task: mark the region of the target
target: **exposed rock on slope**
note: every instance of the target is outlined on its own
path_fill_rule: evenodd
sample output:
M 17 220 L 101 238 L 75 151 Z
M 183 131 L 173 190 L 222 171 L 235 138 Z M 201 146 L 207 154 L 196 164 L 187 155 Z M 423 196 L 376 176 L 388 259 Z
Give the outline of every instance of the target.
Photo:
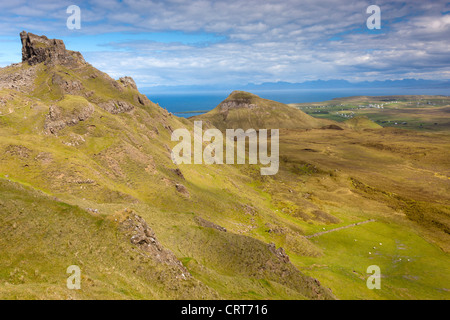
M 183 184 L 177 184 L 179 183 L 175 184 L 176 190 L 182 195 L 186 197 L 190 197 L 190 194 L 188 190 Z
M 180 279 L 187 279 L 192 277 L 189 272 L 170 250 L 164 248 L 157 239 L 153 230 L 149 227 L 144 219 L 130 210 L 124 210 L 126 215 L 120 223 L 120 230 L 130 237 L 130 242 L 140 248 L 145 254 L 159 262 L 164 263 L 178 270 Z
M 0 73 L 0 89 L 11 89 L 16 90 L 22 92 L 28 92 L 32 90 L 36 73 L 36 67 L 21 68 L 22 63 L 17 63 L 5 68 L 9 72 Z
M 63 115 L 63 111 L 59 107 L 54 105 L 50 106 L 48 115 L 46 117 L 45 121 L 44 128 L 47 132 L 55 134 L 59 131 L 68 126 L 76 125 L 78 122 L 87 120 L 93 113 L 94 109 L 93 105 L 89 104 L 77 112 L 76 111 L 69 115 Z
M 109 101 L 102 103 L 99 104 L 99 107 L 113 114 L 116 114 L 130 111 L 134 109 L 134 106 L 128 103 L 123 101 L 113 100 L 109 100 Z
M 218 231 L 227 232 L 226 228 L 225 228 L 214 223 L 197 216 L 194 219 L 196 223 L 200 226 L 208 228 L 212 228 L 218 230 Z
M 55 73 L 52 77 L 52 83 L 58 86 L 62 89 L 64 93 L 69 94 L 75 94 L 79 93 L 84 90 L 84 87 L 81 82 L 82 81 L 65 79 L 60 75 Z
M 281 247 L 280 247 L 277 249 L 275 244 L 274 243 L 270 243 L 268 246 L 269 250 L 274 254 L 281 260 L 285 263 L 287 263 L 290 261 L 289 257 L 286 253 L 284 249 Z
M 225 114 L 226 113 L 233 109 L 244 108 L 253 109 L 258 108 L 256 104 L 249 103 L 249 101 L 244 99 L 242 100 L 223 101 L 219 106 L 221 112 Z
M 131 87 L 133 89 L 137 89 L 137 86 L 135 82 L 132 77 L 127 76 L 119 78 L 119 81 L 126 87 Z

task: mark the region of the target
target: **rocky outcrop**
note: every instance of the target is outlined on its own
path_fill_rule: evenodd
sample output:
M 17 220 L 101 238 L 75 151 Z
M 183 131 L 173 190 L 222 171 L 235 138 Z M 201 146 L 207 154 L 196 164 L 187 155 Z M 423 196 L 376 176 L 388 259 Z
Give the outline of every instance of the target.
M 133 78 L 128 76 L 123 77 L 119 78 L 118 83 L 122 85 L 120 89 L 122 92 L 124 88 L 133 90 L 138 91 L 138 89 L 136 84 Z M 135 104 L 145 105 L 149 105 L 149 100 L 146 96 L 141 94 L 138 92 L 133 97 Z
M 133 89 L 137 90 L 137 86 L 135 82 L 132 77 L 127 76 L 119 78 L 119 82 L 126 87 L 129 87 Z
M 244 213 L 249 215 L 253 216 L 257 215 L 257 211 L 254 207 L 247 204 L 243 204 L 241 205 L 244 211 Z
M 31 150 L 23 146 L 19 145 L 9 145 L 5 150 L 5 154 L 8 155 L 12 156 L 16 156 L 20 158 L 25 159 L 29 158 L 29 157 L 32 152 Z
M 258 97 L 250 93 L 242 91 L 233 91 L 227 99 L 220 103 L 218 107 L 220 112 L 225 113 L 233 109 L 253 109 L 258 108 L 258 105 L 254 103 L 256 98 Z
M 279 225 L 275 225 L 271 223 L 266 223 L 265 225 L 268 229 L 267 228 L 266 232 L 274 234 L 280 234 L 284 235 L 288 233 L 289 231 L 289 229 L 285 227 Z
M 223 102 L 219 105 L 222 112 L 226 112 L 232 109 L 243 108 L 250 109 L 254 109 L 258 107 L 256 104 L 253 104 L 248 102 L 244 100 L 232 100 L 230 101 L 225 101 Z
M 290 261 L 289 257 L 286 253 L 284 249 L 281 247 L 280 247 L 277 249 L 275 244 L 274 243 L 270 243 L 268 246 L 269 251 L 270 251 L 275 255 L 282 261 L 285 263 L 289 263 Z
M 62 40 L 54 39 L 49 39 L 45 36 L 40 36 L 22 31 L 20 34 L 22 45 L 22 62 L 26 62 L 30 65 L 38 64 L 43 62 L 47 64 L 59 64 L 67 66 L 75 66 L 85 63 L 84 59 L 81 54 L 78 52 L 66 50 L 64 42 Z
M 177 176 L 183 180 L 185 180 L 185 178 L 183 174 L 179 168 L 175 168 L 177 169 L 168 169 L 171 171 L 177 175 Z
M 74 110 L 72 114 L 68 115 L 64 115 L 62 110 L 60 107 L 52 105 L 49 109 L 49 112 L 46 116 L 44 126 L 44 130 L 48 133 L 55 134 L 67 126 L 72 126 L 77 124 L 78 122 L 87 120 L 93 113 L 95 108 L 90 104 L 83 108 L 78 111 Z
M 208 228 L 212 228 L 218 230 L 218 231 L 227 232 L 226 228 L 225 228 L 214 223 L 197 216 L 194 219 L 194 220 L 199 226 Z
M 126 102 L 117 100 L 109 100 L 109 101 L 101 103 L 98 104 L 98 106 L 107 111 L 113 114 L 117 114 L 121 113 L 128 112 L 134 109 L 134 106 Z
M 65 79 L 60 75 L 55 73 L 52 77 L 52 83 L 59 86 L 65 94 L 77 94 L 81 92 L 84 88 L 83 84 L 79 81 L 77 80 L 73 80 Z
M 186 197 L 190 197 L 190 194 L 188 190 L 184 185 L 180 184 L 175 184 L 176 190 L 177 191 L 182 195 Z
M 128 216 L 122 221 L 121 221 L 119 229 L 128 236 L 130 237 L 130 242 L 138 247 L 149 257 L 161 263 L 164 263 L 175 268 L 178 272 L 178 278 L 186 280 L 191 277 L 190 273 L 170 250 L 164 248 L 157 239 L 153 230 L 149 227 L 144 219 L 131 210 L 126 209 L 124 213 Z
M 219 107 L 219 111 L 223 117 L 223 121 L 226 121 L 230 110 L 237 109 L 247 109 L 252 110 L 258 108 L 258 105 L 251 103 L 251 99 L 233 99 L 231 100 L 226 100 L 219 104 L 218 109 Z
M 134 100 L 135 102 L 140 104 L 143 105 L 148 105 L 150 101 L 145 95 L 138 94 L 134 96 Z
M 4 68 L 0 74 L 0 89 L 13 89 L 22 92 L 28 93 L 33 89 L 34 85 L 34 81 L 36 74 L 36 67 L 21 68 L 22 63 L 17 63 Z

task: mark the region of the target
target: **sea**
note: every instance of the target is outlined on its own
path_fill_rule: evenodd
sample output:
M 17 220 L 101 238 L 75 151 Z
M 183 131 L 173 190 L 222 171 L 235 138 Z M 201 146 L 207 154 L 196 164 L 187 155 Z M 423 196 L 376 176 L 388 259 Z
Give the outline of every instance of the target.
M 263 98 L 281 102 L 286 104 L 293 103 L 318 102 L 330 100 L 336 98 L 365 95 L 370 96 L 401 95 L 450 95 L 450 90 L 445 88 L 440 89 L 424 88 L 426 89 L 410 88 L 364 88 L 350 89 L 303 89 L 251 91 L 253 93 Z M 203 92 L 194 92 L 148 93 L 147 96 L 150 100 L 171 112 L 180 117 L 189 117 L 201 114 L 213 109 L 231 93 L 230 91 L 207 91 Z

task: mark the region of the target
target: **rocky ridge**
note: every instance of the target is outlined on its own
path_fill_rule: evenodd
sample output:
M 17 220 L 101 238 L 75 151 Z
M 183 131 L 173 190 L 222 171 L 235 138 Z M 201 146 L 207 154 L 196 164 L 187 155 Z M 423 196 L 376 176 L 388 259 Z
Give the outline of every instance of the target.
M 22 45 L 22 62 L 26 62 L 30 65 L 34 65 L 42 62 L 46 63 L 73 66 L 86 63 L 80 52 L 66 50 L 65 44 L 62 40 L 54 39 L 49 39 L 45 36 L 40 36 L 23 31 L 20 34 Z

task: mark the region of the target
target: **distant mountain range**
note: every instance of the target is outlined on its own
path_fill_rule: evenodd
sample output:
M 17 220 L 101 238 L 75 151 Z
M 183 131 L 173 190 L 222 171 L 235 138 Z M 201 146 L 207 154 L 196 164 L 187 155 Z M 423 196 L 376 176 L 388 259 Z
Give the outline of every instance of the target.
M 346 80 L 337 80 L 321 80 L 307 81 L 299 83 L 283 82 L 268 82 L 259 84 L 249 83 L 245 85 L 191 85 L 169 86 L 159 86 L 140 88 L 144 92 L 194 92 L 217 91 L 228 90 L 226 91 L 243 90 L 247 91 L 258 90 L 282 90 L 305 89 L 338 89 L 361 88 L 398 88 L 443 89 L 448 88 L 450 91 L 450 80 L 435 80 L 413 79 L 394 80 L 374 81 L 350 82 Z

